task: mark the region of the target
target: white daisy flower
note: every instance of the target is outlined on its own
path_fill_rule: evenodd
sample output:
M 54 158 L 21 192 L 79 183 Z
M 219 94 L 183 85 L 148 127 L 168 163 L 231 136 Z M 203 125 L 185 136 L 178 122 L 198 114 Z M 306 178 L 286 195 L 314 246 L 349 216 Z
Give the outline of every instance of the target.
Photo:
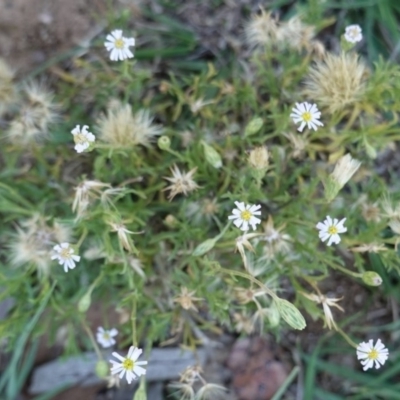
M 136 348 L 133 346 L 131 346 L 126 357 L 123 357 L 117 353 L 113 351 L 112 355 L 120 361 L 120 362 L 112 360 L 109 361 L 114 365 L 111 368 L 111 374 L 114 375 L 119 374 L 119 378 L 122 379 L 126 372 L 126 379 L 129 384 L 138 377 L 146 374 L 146 370 L 140 366 L 143 365 L 147 365 L 147 361 L 137 361 L 138 357 L 142 354 L 142 349 Z
M 318 110 L 317 106 L 315 104 L 311 104 L 307 102 L 301 103 L 296 103 L 296 107 L 293 108 L 290 116 L 296 124 L 300 122 L 302 123 L 298 129 L 301 133 L 306 125 L 310 129 L 314 129 L 315 131 L 318 129 L 317 126 L 323 126 L 323 122 L 319 121 L 321 114 Z
M 354 25 L 350 25 L 345 28 L 345 32 L 344 35 L 345 40 L 351 43 L 356 43 L 361 41 L 363 36 L 362 35 L 362 30 L 360 26 L 356 24 Z
M 95 137 L 92 133 L 88 131 L 88 127 L 89 126 L 85 125 L 80 130 L 80 125 L 77 125 L 71 132 L 71 133 L 74 137 L 75 147 L 74 147 L 77 152 L 77 153 L 81 153 L 85 150 L 89 148 L 90 144 L 91 143 L 95 141 Z
M 107 49 L 110 53 L 110 59 L 113 61 L 123 60 L 134 57 L 133 53 L 129 49 L 130 46 L 135 46 L 135 38 L 126 38 L 122 36 L 122 30 L 115 30 L 108 34 L 106 38 L 107 40 L 104 44 Z
M 102 327 L 98 327 L 96 336 L 97 340 L 97 341 L 103 348 L 107 348 L 112 346 L 116 343 L 115 339 L 112 338 L 116 336 L 117 336 L 118 332 L 114 327 L 110 330 L 106 330 Z
M 65 242 L 60 244 L 53 247 L 53 251 L 56 253 L 51 256 L 51 260 L 57 259 L 59 262 L 59 264 L 64 266 L 65 273 L 66 272 L 68 272 L 68 269 L 74 269 L 76 265 L 75 266 L 75 262 L 79 262 L 80 260 L 80 256 L 72 254 L 74 253 L 74 249 L 70 247 L 70 244 Z
M 332 243 L 337 244 L 341 241 L 339 233 L 343 233 L 348 230 L 343 225 L 346 219 L 347 218 L 343 218 L 340 222 L 336 218 L 332 220 L 331 216 L 327 216 L 324 222 L 319 222 L 315 227 L 320 230 L 319 235 L 322 242 L 325 242 L 329 238 L 327 244 L 329 247 Z
M 238 209 L 233 209 L 232 214 L 228 218 L 232 220 L 235 225 L 243 231 L 248 231 L 250 224 L 254 231 L 256 229 L 256 225 L 262 221 L 254 215 L 261 215 L 261 210 L 260 212 L 261 205 L 246 205 L 242 202 L 234 201 Z
M 375 362 L 375 368 L 379 369 L 381 365 L 384 365 L 385 361 L 388 359 L 389 353 L 388 349 L 383 344 L 379 338 L 374 347 L 372 338 L 368 343 L 364 342 L 360 343 L 357 347 L 357 357 L 360 361 L 363 366 L 364 371 L 370 368 L 374 368 L 374 360 Z

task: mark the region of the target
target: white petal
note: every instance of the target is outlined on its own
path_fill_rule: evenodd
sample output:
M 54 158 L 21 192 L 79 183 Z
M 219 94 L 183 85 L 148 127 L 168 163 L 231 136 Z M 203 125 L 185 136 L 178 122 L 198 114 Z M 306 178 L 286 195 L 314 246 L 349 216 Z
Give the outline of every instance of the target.
M 302 123 L 298 129 L 297 130 L 301 132 L 302 132 L 306 124 L 307 123 L 303 122 Z
M 245 206 L 244 202 L 241 202 L 235 201 L 235 204 L 240 211 L 244 211 L 245 210 Z
M 113 352 L 112 355 L 113 356 L 123 362 L 124 360 L 125 362 L 125 357 L 123 357 L 116 352 Z M 112 360 L 109 361 L 113 362 Z
M 237 220 L 233 221 L 234 225 L 239 228 L 241 227 L 244 222 L 242 219 L 235 219 Z
M 135 365 L 134 370 L 133 370 L 135 374 L 139 376 L 140 377 L 141 375 L 145 375 L 146 374 L 146 370 L 145 369 L 141 367 L 136 364 Z

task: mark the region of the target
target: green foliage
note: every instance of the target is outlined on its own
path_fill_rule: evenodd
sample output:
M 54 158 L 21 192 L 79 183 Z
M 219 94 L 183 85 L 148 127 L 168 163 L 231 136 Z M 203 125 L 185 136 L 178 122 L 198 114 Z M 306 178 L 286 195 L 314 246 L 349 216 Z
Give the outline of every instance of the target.
M 319 283 L 336 272 L 363 285 L 363 277 L 370 281 L 379 274 L 385 287 L 399 274 L 398 253 L 400 214 L 397 204 L 381 203 L 390 191 L 393 198 L 399 198 L 399 187 L 378 174 L 374 165 L 378 154 L 398 139 L 398 112 L 400 105 L 399 67 L 380 58 L 363 79 L 361 93 L 336 111 L 328 112 L 329 104 L 321 108 L 323 127 L 298 133 L 289 115 L 296 102 L 306 101 L 303 84 L 313 64 L 321 62 L 315 53 L 314 40 L 294 49 L 290 43 L 275 42 L 240 53 L 240 62 L 229 63 L 223 67 L 202 61 L 193 62 L 187 58 L 199 44 L 190 29 L 167 16 L 145 11 L 146 17 L 164 29 L 144 28 L 137 33 L 149 41 L 135 52 L 136 60 L 111 63 L 100 50 L 96 56 L 72 56 L 72 69 L 61 76 L 54 88 L 61 117 L 41 140 L 23 144 L 8 129 L 23 111 L 18 104 L 6 113 L 0 191 L 2 262 L 0 273 L 1 298 L 11 297 L 16 301 L 7 319 L 0 323 L 0 335 L 14 351 L 12 363 L 0 380 L 0 387 L 12 397 L 27 372 L 15 381 L 15 371 L 29 336 L 40 337 L 44 328 L 37 322 L 45 307 L 52 339 L 61 325 L 67 327 L 66 354 L 82 351 L 79 335 L 88 333 L 85 318 L 92 303 L 100 302 L 129 316 L 118 328 L 120 346 L 150 343 L 177 343 L 194 349 L 209 331 L 220 333 L 222 328 L 241 333 L 268 331 L 278 334 L 286 322 L 296 330 L 307 329 L 304 314 L 322 322 L 327 318 L 321 306 L 299 294 L 319 292 Z M 261 206 L 262 227 L 246 235 L 227 221 L 237 201 Z M 329 173 L 346 152 L 363 163 L 361 169 L 332 190 L 326 202 L 323 189 L 336 175 Z M 328 215 L 347 221 L 340 245 L 328 247 L 320 241 L 316 225 Z M 306 392 L 310 399 L 322 390 L 310 386 L 317 369 L 343 375 L 343 371 L 324 363 L 317 353 L 302 356 L 307 361 Z M 65 274 L 62 266 L 51 260 L 53 246 L 68 241 L 82 259 Z M 71 131 L 76 125 L 87 125 L 97 138 L 89 152 L 75 153 Z M 332 1 L 300 3 L 300 10 L 312 9 L 308 23 L 317 17 L 316 31 L 328 25 L 330 20 L 324 18 L 327 9 L 337 8 Z M 267 166 L 256 176 L 248 154 L 261 146 L 267 147 Z M 377 395 L 394 391 L 383 391 L 354 369 L 347 377 L 358 385 L 370 385 Z M 378 6 L 382 16 L 387 14 L 389 7 L 360 1 L 360 7 Z M 128 19 L 123 15 L 109 22 L 126 26 Z M 374 246 L 367 259 L 367 245 Z M 307 99 L 318 104 L 324 98 Z M 92 46 L 103 47 L 101 39 Z M 290 3 L 281 0 L 273 6 Z

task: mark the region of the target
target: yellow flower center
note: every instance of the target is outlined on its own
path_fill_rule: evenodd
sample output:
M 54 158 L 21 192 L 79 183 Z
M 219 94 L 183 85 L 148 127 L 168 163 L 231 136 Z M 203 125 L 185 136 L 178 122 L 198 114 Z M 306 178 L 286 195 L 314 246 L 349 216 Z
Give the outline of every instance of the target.
M 110 337 L 109 333 L 105 332 L 103 335 L 103 339 L 108 340 L 110 339 Z
M 130 359 L 125 359 L 122 363 L 122 365 L 125 370 L 129 370 L 132 371 L 134 367 L 134 362 Z
M 74 136 L 74 140 L 76 144 L 82 144 L 86 142 L 87 141 L 86 137 L 82 134 L 77 134 Z
M 356 28 L 352 28 L 349 33 L 350 36 L 354 38 L 358 36 L 358 29 Z
M 121 49 L 124 48 L 124 41 L 121 37 L 120 39 L 116 39 L 114 43 L 114 44 L 117 49 Z
M 250 211 L 246 210 L 241 212 L 241 218 L 246 221 L 249 221 L 251 219 L 252 215 Z
M 328 233 L 332 235 L 335 234 L 339 233 L 338 232 L 338 231 L 337 227 L 333 226 L 330 226 L 328 229 Z
M 71 252 L 69 248 L 62 248 L 62 250 L 60 252 L 60 256 L 65 259 L 67 259 L 71 258 Z
M 379 354 L 377 350 L 376 349 L 372 349 L 368 354 L 368 358 L 372 360 L 376 360 L 378 358 Z
M 312 117 L 311 113 L 309 112 L 304 112 L 302 115 L 303 120 L 306 122 L 307 122 L 311 121 Z

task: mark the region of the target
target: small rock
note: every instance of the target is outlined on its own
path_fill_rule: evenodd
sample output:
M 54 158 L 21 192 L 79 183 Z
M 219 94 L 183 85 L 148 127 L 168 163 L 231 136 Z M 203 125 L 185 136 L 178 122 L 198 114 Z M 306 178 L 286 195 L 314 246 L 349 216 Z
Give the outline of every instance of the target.
M 275 393 L 283 383 L 287 377 L 287 373 L 282 363 L 274 359 L 268 341 L 263 338 L 258 337 L 252 338 L 239 339 L 233 347 L 227 363 L 233 374 L 232 385 L 240 400 L 270 400 Z

